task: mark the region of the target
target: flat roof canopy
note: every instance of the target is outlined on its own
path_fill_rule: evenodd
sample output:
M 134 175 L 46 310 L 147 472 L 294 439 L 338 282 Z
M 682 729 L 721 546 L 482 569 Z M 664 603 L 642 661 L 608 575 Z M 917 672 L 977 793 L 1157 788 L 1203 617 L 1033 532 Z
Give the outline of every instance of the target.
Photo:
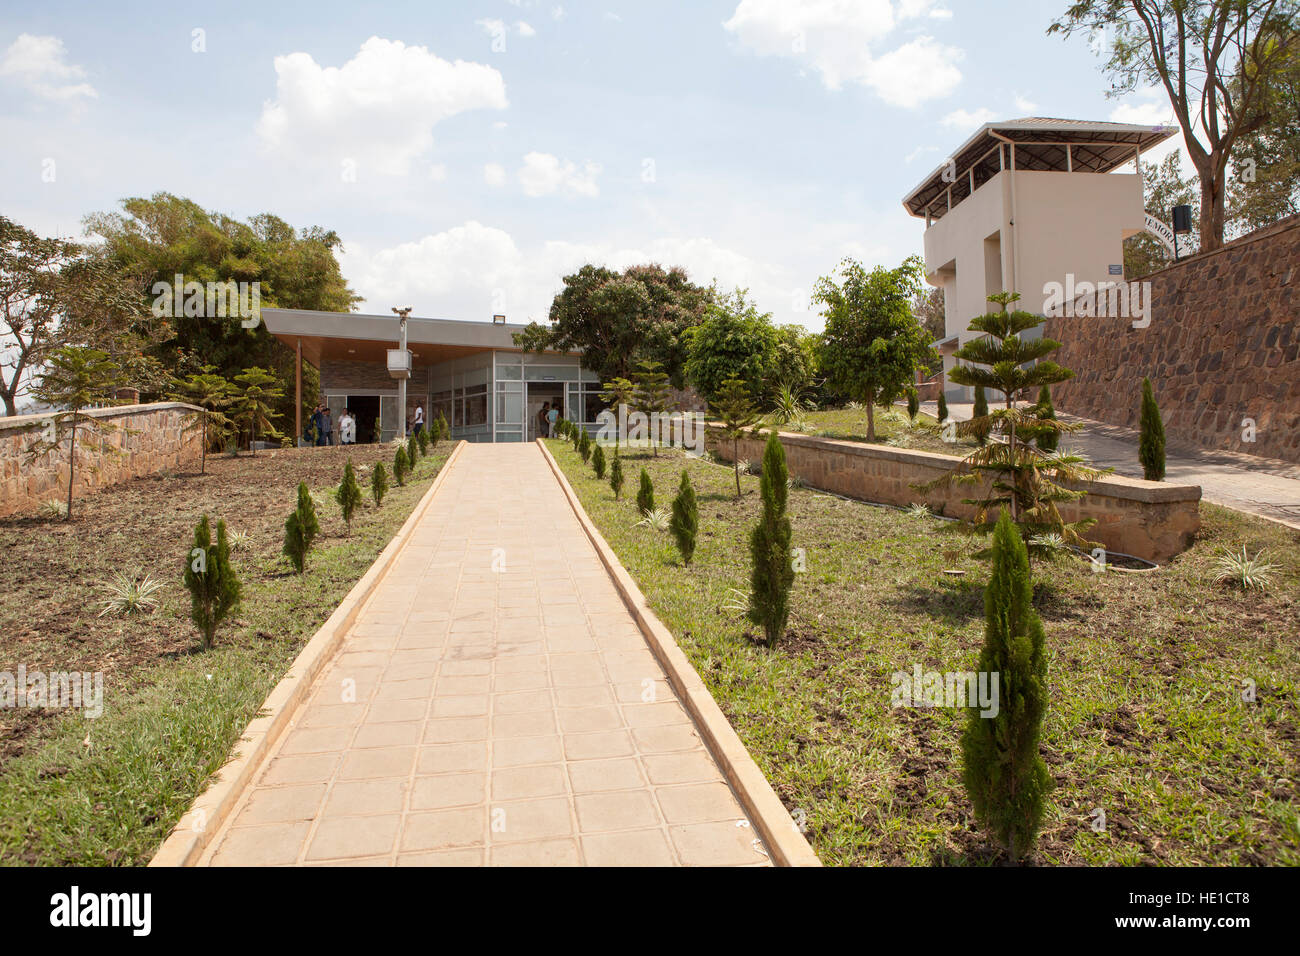
M 939 218 L 948 211 L 946 202 L 933 209 L 936 200 L 946 196 L 950 186 L 963 194 L 954 198 L 953 205 L 970 193 L 970 179 L 977 188 L 1003 168 L 1000 147 L 1008 142 L 1016 144 L 1016 170 L 1107 173 L 1133 160 L 1138 150 L 1145 152 L 1175 134 L 1178 127 L 1150 126 L 1037 117 L 987 123 L 950 156 L 956 167 L 955 182 L 943 177 L 950 164 L 946 160 L 904 199 L 905 208 L 911 215 L 924 218 L 929 210 L 933 218 Z
M 301 339 L 304 358 L 318 369 L 323 359 L 386 363 L 386 351 L 398 347 L 399 321 L 397 316 L 271 308 L 261 309 L 262 320 L 270 332 L 292 349 Z M 463 356 L 491 350 L 520 351 L 512 335 L 523 330 L 525 325 L 411 317 L 407 320 L 407 340 L 414 366 L 427 366 Z

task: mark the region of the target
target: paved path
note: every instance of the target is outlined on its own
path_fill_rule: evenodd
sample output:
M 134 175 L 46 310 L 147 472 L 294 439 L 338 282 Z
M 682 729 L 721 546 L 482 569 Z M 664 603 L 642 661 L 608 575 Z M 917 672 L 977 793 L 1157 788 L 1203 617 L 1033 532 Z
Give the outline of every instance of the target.
M 371 865 L 765 865 L 755 833 L 673 692 L 538 449 L 533 445 L 467 445 L 411 538 L 263 768 L 203 856 L 212 865 L 360 864 Z
M 1227 451 L 1215 451 L 1184 445 L 1168 444 L 1166 452 L 1166 482 L 1202 486 L 1204 500 L 1244 512 L 1269 518 L 1300 530 L 1300 465 Z M 1117 474 L 1140 478 L 1144 475 L 1137 457 L 1138 434 L 1136 430 L 1058 413 L 1062 421 L 1083 423 L 1082 431 L 1062 436 L 1061 450 L 1075 449 L 1101 467 L 1113 467 Z M 949 404 L 950 414 L 958 421 L 970 419 L 972 406 L 968 404 Z M 936 414 L 935 403 L 923 403 L 928 414 Z

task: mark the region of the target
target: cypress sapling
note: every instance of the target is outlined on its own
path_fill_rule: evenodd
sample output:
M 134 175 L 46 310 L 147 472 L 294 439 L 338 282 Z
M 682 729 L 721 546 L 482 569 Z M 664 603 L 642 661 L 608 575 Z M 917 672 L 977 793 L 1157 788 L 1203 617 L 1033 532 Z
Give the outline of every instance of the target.
M 695 550 L 698 530 L 698 512 L 696 496 L 687 470 L 683 469 L 678 493 L 672 504 L 672 516 L 670 527 L 684 564 L 689 566 Z
M 613 459 L 610 468 L 609 481 L 616 500 L 620 500 L 622 490 L 624 483 L 624 476 L 620 457 L 616 454 Z
M 363 496 L 356 479 L 352 463 L 350 459 L 346 462 L 343 478 L 335 493 L 335 498 L 339 505 L 348 532 L 350 535 L 350 522 L 355 509 L 363 501 Z
M 766 643 L 771 646 L 783 635 L 789 614 L 789 593 L 793 583 L 794 574 L 791 551 L 792 529 L 786 510 L 788 491 L 788 473 L 783 448 L 774 429 L 769 435 L 764 455 L 761 483 L 762 513 L 759 523 L 752 532 L 750 545 L 752 564 L 749 621 L 763 628 Z
M 375 465 L 371 478 L 371 490 L 374 501 L 377 507 L 382 504 L 382 500 L 388 489 L 387 474 L 383 463 L 380 462 Z
M 237 576 L 229 561 L 229 550 L 224 520 L 219 520 L 216 545 L 212 545 L 209 518 L 205 514 L 197 524 L 191 548 L 187 554 L 183 580 L 192 597 L 191 619 L 202 635 L 202 646 L 206 650 L 213 646 L 217 627 L 240 602 L 241 586 Z
M 646 515 L 655 510 L 655 503 L 653 486 L 650 477 L 643 466 L 640 473 L 637 501 L 638 509 L 642 515 Z
M 597 443 L 592 451 L 592 465 L 596 478 L 602 480 L 605 478 L 607 464 L 605 455 L 602 447 Z
M 1161 481 L 1165 478 L 1166 468 L 1165 433 L 1161 414 L 1155 399 L 1152 386 L 1149 378 L 1143 378 L 1140 420 L 1139 457 L 1146 480 Z

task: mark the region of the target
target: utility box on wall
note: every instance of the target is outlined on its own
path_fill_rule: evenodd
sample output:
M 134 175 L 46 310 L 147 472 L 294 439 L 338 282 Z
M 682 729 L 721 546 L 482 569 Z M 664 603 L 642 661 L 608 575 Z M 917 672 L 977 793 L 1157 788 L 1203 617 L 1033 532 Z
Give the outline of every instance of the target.
M 389 349 L 387 353 L 387 365 L 390 376 L 395 379 L 409 379 L 412 366 L 412 354 L 410 350 L 396 349 Z

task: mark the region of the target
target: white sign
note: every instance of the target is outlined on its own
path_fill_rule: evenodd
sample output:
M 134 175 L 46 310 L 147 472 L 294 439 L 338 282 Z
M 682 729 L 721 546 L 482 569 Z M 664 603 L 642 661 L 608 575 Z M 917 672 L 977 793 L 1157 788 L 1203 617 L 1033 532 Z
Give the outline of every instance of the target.
M 1163 243 L 1172 255 L 1175 250 L 1175 238 L 1172 228 L 1150 213 L 1145 213 L 1145 230 Z

